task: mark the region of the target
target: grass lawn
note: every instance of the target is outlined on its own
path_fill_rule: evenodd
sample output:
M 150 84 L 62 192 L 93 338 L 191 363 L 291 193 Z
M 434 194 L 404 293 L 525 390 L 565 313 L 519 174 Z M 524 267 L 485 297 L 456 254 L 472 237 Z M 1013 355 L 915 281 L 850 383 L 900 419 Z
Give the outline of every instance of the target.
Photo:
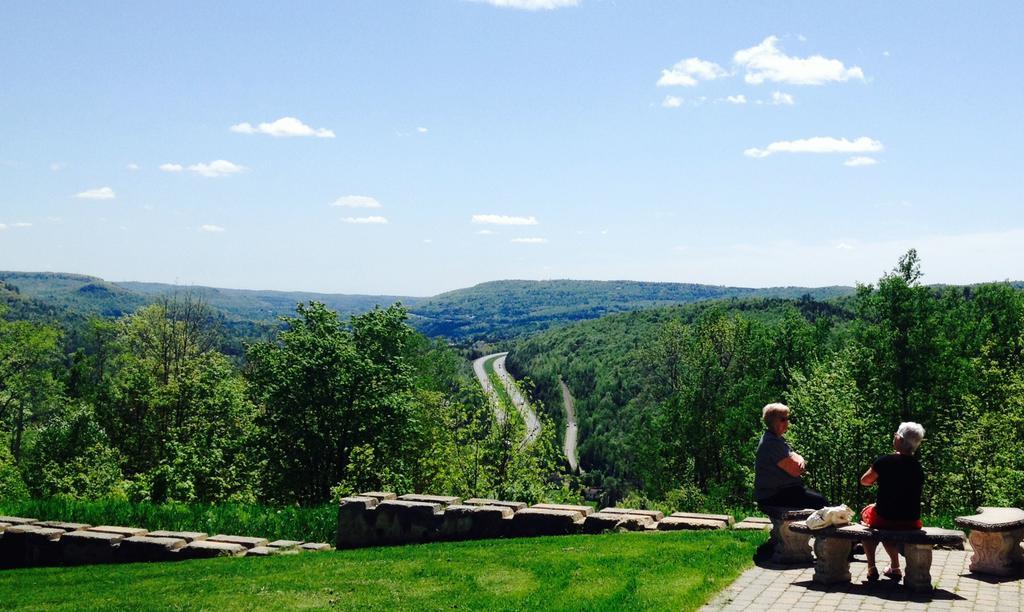
M 23 607 L 52 609 L 199 608 L 214 609 L 319 607 L 425 609 L 647 609 L 686 610 L 698 608 L 750 566 L 755 547 L 767 537 L 763 532 L 712 532 L 634 533 L 460 542 L 260 558 L 243 558 L 180 562 L 25 569 L 0 572 L 0 608 Z

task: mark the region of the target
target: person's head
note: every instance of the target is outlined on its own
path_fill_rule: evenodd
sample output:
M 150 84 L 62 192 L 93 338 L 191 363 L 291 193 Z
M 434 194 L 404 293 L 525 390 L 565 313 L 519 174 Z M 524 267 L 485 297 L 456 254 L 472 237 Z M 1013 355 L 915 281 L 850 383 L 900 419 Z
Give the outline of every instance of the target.
M 780 403 L 772 403 L 765 405 L 762 411 L 763 421 L 768 429 L 778 435 L 782 435 L 788 430 L 790 415 L 790 408 L 784 404 Z
M 924 428 L 920 424 L 913 422 L 902 422 L 893 438 L 893 449 L 900 453 L 910 455 L 914 454 L 924 438 L 925 432 Z

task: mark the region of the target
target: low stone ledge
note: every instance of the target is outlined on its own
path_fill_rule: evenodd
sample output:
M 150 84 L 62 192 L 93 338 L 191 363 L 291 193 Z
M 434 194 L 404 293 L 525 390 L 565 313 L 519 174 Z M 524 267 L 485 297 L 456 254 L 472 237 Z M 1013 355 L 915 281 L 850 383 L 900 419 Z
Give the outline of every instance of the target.
M 381 501 L 376 497 L 361 495 L 343 498 L 339 503 L 336 539 L 336 546 L 340 549 L 370 546 L 376 544 L 376 508 Z
M 607 507 L 600 510 L 600 513 L 611 514 L 617 514 L 641 516 L 648 516 L 655 522 L 662 520 L 664 515 L 661 511 L 653 510 L 632 509 L 613 507 Z
M 284 549 L 266 546 L 258 546 L 247 550 L 246 555 L 248 557 L 263 557 L 281 554 L 286 550 Z
M 691 530 L 716 530 L 725 529 L 727 525 L 724 521 L 698 518 L 675 517 L 671 516 L 662 520 L 657 523 L 657 530 L 662 531 Z
M 762 517 L 748 516 L 743 519 L 742 522 L 749 523 L 754 523 L 758 524 L 771 525 L 771 519 L 766 517 Z
M 177 538 L 185 540 L 187 544 L 196 541 L 205 540 L 208 538 L 208 534 L 202 532 L 182 531 L 156 530 L 148 533 L 147 535 L 151 537 L 168 538 Z
M 302 541 L 286 540 L 280 539 L 271 542 L 267 544 L 267 547 L 272 548 L 286 550 L 293 549 L 305 543 Z
M 237 544 L 249 549 L 259 546 L 267 546 L 268 540 L 264 538 L 233 535 L 218 534 L 208 538 L 205 541 L 222 543 Z
M 732 526 L 736 523 L 733 515 L 719 514 L 696 513 L 684 512 L 674 512 L 669 516 L 676 518 L 687 518 L 711 520 L 723 522 L 728 526 Z
M 503 537 L 506 533 L 508 521 L 513 515 L 512 508 L 501 506 L 475 505 L 455 505 L 446 507 L 439 530 L 439 538 L 447 540 L 482 539 Z
M 556 535 L 567 535 L 580 533 L 586 516 L 581 512 L 572 510 L 530 507 L 515 513 L 511 519 L 510 528 L 510 535 L 522 537 Z
M 531 508 L 550 510 L 562 510 L 579 512 L 586 516 L 594 513 L 594 507 L 584 505 L 552 504 L 542 503 L 540 504 L 534 504 Z
M 597 512 L 585 517 L 582 529 L 582 533 L 594 534 L 612 531 L 643 531 L 649 529 L 655 522 L 652 516 L 629 514 Z
M 187 544 L 178 551 L 180 558 L 185 559 L 195 559 L 210 558 L 226 556 L 244 556 L 248 549 L 239 544 L 224 542 L 212 542 L 208 540 L 199 540 Z
M 460 504 L 462 500 L 460 497 L 452 496 L 446 496 L 422 494 L 406 494 L 397 497 L 398 500 L 409 501 L 414 501 L 440 504 L 444 506 L 456 505 Z
M 127 562 L 139 562 L 166 561 L 175 558 L 176 552 L 188 543 L 183 538 L 144 536 L 135 536 L 122 540 L 118 547 L 115 555 L 118 561 Z
M 402 544 L 432 541 L 436 539 L 443 515 L 442 505 L 437 503 L 398 500 L 388 500 L 380 503 L 375 509 L 376 519 L 373 530 L 377 544 Z
M 484 498 L 471 498 L 462 502 L 466 505 L 489 506 L 498 506 L 511 508 L 515 512 L 524 509 L 529 505 L 524 502 L 499 500 Z
M 4 523 L 0 522 L 0 535 L 1 537 L 6 528 L 11 526 L 12 525 L 8 523 Z
M 29 524 L 9 526 L 0 540 L 0 567 L 9 568 L 42 565 L 50 565 L 58 563 L 61 558 L 59 539 L 65 532 L 59 529 L 40 527 Z
M 9 525 L 22 525 L 38 523 L 38 519 L 33 518 L 29 518 L 9 516 L 0 516 L 0 523 L 5 523 Z
M 382 501 L 388 501 L 370 496 L 361 495 L 359 496 L 353 496 L 342 498 L 339 505 L 351 508 L 357 508 L 361 510 L 370 510 L 376 507 Z
M 81 523 L 54 521 L 46 521 L 35 524 L 41 527 L 60 529 L 66 532 L 85 530 L 89 529 L 92 525 Z
M 743 531 L 767 531 L 771 529 L 771 523 L 753 522 L 744 521 L 734 524 L 733 529 Z
M 102 563 L 109 563 L 115 561 L 115 554 L 118 547 L 125 536 L 115 533 L 84 530 L 64 533 L 60 540 L 63 563 L 70 565 Z
M 101 526 L 90 527 L 84 531 L 100 533 L 107 533 L 119 535 L 125 538 L 143 536 L 148 535 L 148 530 L 141 528 L 124 527 L 118 526 L 101 525 Z
M 384 501 L 393 500 L 397 497 L 395 493 L 391 492 L 384 492 L 372 491 L 358 494 L 358 497 L 368 497 L 375 498 L 379 501 Z
M 308 542 L 298 546 L 299 550 L 310 552 L 323 552 L 333 550 L 329 543 L 315 542 Z

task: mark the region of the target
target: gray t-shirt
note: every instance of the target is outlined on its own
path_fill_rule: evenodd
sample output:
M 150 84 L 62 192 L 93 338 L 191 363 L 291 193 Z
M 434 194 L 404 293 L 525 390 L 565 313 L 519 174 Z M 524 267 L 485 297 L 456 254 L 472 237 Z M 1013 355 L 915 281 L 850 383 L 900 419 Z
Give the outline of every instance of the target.
M 757 501 L 767 499 L 787 487 L 802 485 L 801 479 L 790 475 L 776 465 L 792 452 L 784 438 L 766 430 L 763 434 L 757 447 L 755 468 L 754 495 Z

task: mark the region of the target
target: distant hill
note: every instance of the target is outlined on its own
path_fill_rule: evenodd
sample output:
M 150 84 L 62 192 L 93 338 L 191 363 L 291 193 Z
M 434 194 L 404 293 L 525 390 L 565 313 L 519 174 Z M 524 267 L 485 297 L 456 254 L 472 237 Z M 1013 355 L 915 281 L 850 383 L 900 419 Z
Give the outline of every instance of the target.
M 117 286 L 151 298 L 163 295 L 172 295 L 176 292 L 186 292 L 200 299 L 212 307 L 239 318 L 253 321 L 274 320 L 281 315 L 294 315 L 296 304 L 317 301 L 338 312 L 343 318 L 371 310 L 376 306 L 384 307 L 399 302 L 407 306 L 414 305 L 423 299 L 406 296 L 332 294 L 305 292 L 287 292 L 283 291 L 227 289 L 199 286 L 182 287 L 159 283 L 135 282 L 116 282 Z
M 696 284 L 622 281 L 549 280 L 545 281 L 507 280 L 483 283 L 469 288 L 452 291 L 420 301 L 411 308 L 414 325 L 428 336 L 441 336 L 456 340 L 501 340 L 524 336 L 577 321 L 597 319 L 606 315 L 655 307 L 727 298 L 752 298 L 756 297 L 797 299 L 807 295 L 816 300 L 853 295 L 854 287 L 837 286 L 817 288 L 787 287 L 757 289 Z
M 370 310 L 376 305 L 387 306 L 399 301 L 405 304 L 415 304 L 419 298 L 399 296 L 380 296 L 227 289 L 197 286 L 181 286 L 159 283 L 133 282 L 110 282 L 100 278 L 85 275 L 62 273 L 10 272 L 0 271 L 0 282 L 17 288 L 19 294 L 40 303 L 57 307 L 80 316 L 96 315 L 113 318 L 128 314 L 160 297 L 187 293 L 202 300 L 228 319 L 259 322 L 272 321 L 283 315 L 294 315 L 296 303 L 314 300 L 322 302 L 345 317 Z

